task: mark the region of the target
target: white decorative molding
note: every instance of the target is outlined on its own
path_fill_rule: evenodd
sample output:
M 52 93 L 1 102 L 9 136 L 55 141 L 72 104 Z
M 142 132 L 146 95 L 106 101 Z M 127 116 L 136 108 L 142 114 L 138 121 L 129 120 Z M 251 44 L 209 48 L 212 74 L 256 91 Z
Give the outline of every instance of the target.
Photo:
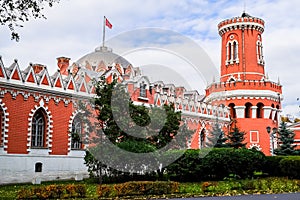
M 9 113 L 7 112 L 7 108 L 5 104 L 5 103 L 2 102 L 2 99 L 0 99 L 0 111 L 3 111 L 1 112 L 0 112 L 2 115 L 1 117 L 2 121 L 0 122 L 1 124 L 2 129 L 0 135 L 1 133 L 1 143 L 3 147 L 3 153 L 7 153 L 8 144 L 8 140 L 9 124 Z
M 256 149 L 259 151 L 263 150 L 262 149 L 259 144 L 251 144 L 249 147 L 249 149 L 255 148 Z
M 250 141 L 251 145 L 253 143 L 259 143 L 260 139 L 259 141 L 259 131 L 250 131 Z M 256 139 L 258 140 L 253 140 L 254 137 L 258 138 Z M 257 136 L 254 136 L 255 135 Z
M 255 97 L 264 98 L 262 97 L 273 99 L 275 100 L 278 99 L 278 93 L 270 90 L 232 90 L 228 91 L 224 91 L 211 93 L 210 95 L 205 98 L 206 103 L 207 102 L 210 102 L 221 97 L 235 99 L 239 97 L 244 97 L 246 96 L 251 99 L 252 98 L 257 98 Z
M 265 106 L 263 107 L 264 113 L 264 117 L 265 119 L 269 119 L 271 113 L 272 107 L 270 106 Z
M 256 118 L 257 116 L 257 108 L 259 107 L 255 106 L 253 106 L 251 107 L 252 111 L 252 118 Z
M 247 107 L 243 106 L 235 106 L 234 109 L 235 109 L 237 118 L 244 118 L 245 112 L 245 108 Z

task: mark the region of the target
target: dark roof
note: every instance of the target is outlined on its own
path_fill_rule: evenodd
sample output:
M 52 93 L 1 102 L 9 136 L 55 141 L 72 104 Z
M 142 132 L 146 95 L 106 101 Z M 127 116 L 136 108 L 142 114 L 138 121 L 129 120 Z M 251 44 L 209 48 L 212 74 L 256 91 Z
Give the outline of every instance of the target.
M 252 17 L 252 16 L 245 12 L 243 12 L 241 16 L 242 17 Z

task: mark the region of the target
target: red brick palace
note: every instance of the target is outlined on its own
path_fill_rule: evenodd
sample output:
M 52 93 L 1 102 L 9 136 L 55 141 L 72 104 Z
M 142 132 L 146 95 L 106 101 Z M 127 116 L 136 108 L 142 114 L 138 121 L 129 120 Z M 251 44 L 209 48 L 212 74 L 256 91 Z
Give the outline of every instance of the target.
M 261 19 L 243 13 L 242 16 L 222 21 L 218 26 L 218 30 L 222 39 L 220 80 L 212 82 L 204 91 L 188 91 L 183 87 L 178 87 L 173 84 L 167 84 L 161 81 L 155 82 L 150 82 L 148 77 L 142 74 L 139 68 L 131 65 L 127 60 L 114 53 L 107 47 L 100 47 L 71 64 L 69 58 L 63 57 L 57 58 L 57 73 L 49 74 L 47 66 L 39 64 L 31 64 L 22 70 L 16 59 L 10 66 L 5 66 L 0 57 L 0 164 L 0 184 L 16 182 L 37 182 L 41 180 L 48 180 L 70 178 L 81 179 L 88 174 L 83 160 L 86 146 L 81 143 L 72 141 L 71 131 L 78 131 L 84 138 L 86 129 L 77 116 L 80 111 L 77 106 L 78 100 L 86 100 L 95 96 L 94 88 L 91 79 L 96 76 L 105 76 L 108 81 L 116 76 L 127 88 L 134 102 L 140 102 L 160 106 L 166 103 L 174 103 L 177 110 L 182 111 L 183 120 L 194 133 L 188 141 L 188 148 L 205 148 L 205 141 L 200 139 L 200 135 L 208 135 L 216 118 L 224 130 L 229 130 L 231 119 L 235 119 L 237 126 L 246 133 L 247 148 L 255 147 L 270 156 L 271 139 L 266 130 L 266 126 L 277 127 L 280 119 L 282 86 L 278 83 L 273 82 L 266 77 L 262 37 L 265 22 Z M 294 130 L 299 129 L 295 125 Z

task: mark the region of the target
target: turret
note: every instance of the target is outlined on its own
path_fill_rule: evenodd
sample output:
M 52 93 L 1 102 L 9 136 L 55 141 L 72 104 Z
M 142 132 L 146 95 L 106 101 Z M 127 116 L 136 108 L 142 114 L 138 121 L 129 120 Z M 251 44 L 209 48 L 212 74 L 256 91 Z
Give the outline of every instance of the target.
M 224 104 L 230 111 L 230 116 L 236 123 L 240 130 L 246 133 L 246 141 L 248 149 L 254 147 L 269 155 L 271 147 L 271 141 L 266 129 L 267 126 L 277 128 L 281 110 L 281 100 L 282 88 L 280 84 L 269 80 L 265 73 L 265 63 L 263 53 L 262 35 L 264 31 L 264 21 L 259 18 L 253 17 L 244 12 L 240 17 L 236 17 L 222 21 L 218 25 L 219 34 L 222 39 L 221 51 L 220 82 L 214 82 L 207 87 L 205 101 L 214 105 Z
M 223 21 L 218 24 L 218 28 L 219 34 L 222 38 L 221 61 L 221 81 L 224 82 L 230 80 L 262 80 L 265 78 L 264 65 L 262 38 L 262 34 L 264 31 L 264 21 L 259 18 L 253 17 L 246 13 L 242 13 L 241 17 L 237 17 L 229 19 Z

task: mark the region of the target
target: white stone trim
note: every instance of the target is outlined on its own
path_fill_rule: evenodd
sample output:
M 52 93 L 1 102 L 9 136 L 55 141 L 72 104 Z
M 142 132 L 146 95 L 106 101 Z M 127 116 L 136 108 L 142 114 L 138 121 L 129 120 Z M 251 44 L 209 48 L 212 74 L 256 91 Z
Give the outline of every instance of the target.
M 255 106 L 253 106 L 251 107 L 252 111 L 252 118 L 257 118 L 257 108 L 259 107 Z
M 238 48 L 239 50 L 239 44 L 237 40 L 229 40 L 226 45 L 226 58 L 225 65 L 226 65 L 237 63 L 238 65 L 239 61 L 239 53 Z M 236 48 L 235 50 L 234 47 L 234 43 L 236 43 Z M 229 45 L 231 45 L 231 48 L 229 52 L 229 50 Z M 235 52 L 236 54 L 236 58 L 234 58 Z M 229 54 L 230 51 L 231 52 L 230 56 Z M 236 50 L 236 53 L 235 51 Z M 229 58 L 230 57 L 230 60 Z
M 254 146 L 257 150 L 261 151 L 262 149 L 259 144 L 251 144 L 249 147 L 249 149 L 252 149 Z
M 252 144 L 253 143 L 257 143 L 258 144 L 260 140 L 259 139 L 259 131 L 250 131 L 250 143 Z M 256 134 L 257 136 L 257 141 L 253 141 L 252 138 L 253 134 Z
M 262 33 L 264 30 L 264 26 L 262 24 L 255 22 L 247 22 L 241 21 L 243 22 L 238 22 L 230 23 L 226 25 L 221 26 L 219 29 L 219 34 L 222 35 L 226 32 L 230 30 L 239 28 L 240 30 L 243 27 L 247 29 L 248 28 L 259 30 Z
M 264 74 L 263 73 L 253 72 L 244 72 L 246 73 L 242 72 L 235 72 L 237 73 L 231 73 L 222 75 L 221 78 L 223 78 L 229 76 L 229 77 L 233 75 L 238 75 L 238 76 L 242 74 L 240 73 L 244 74 L 249 75 L 259 75 L 264 76 Z M 261 81 L 259 82 L 264 82 L 265 81 Z M 256 81 L 258 82 L 260 81 Z
M 8 144 L 8 140 L 9 124 L 9 113 L 7 112 L 7 108 L 5 104 L 5 103 L 2 102 L 2 99 L 0 99 L 0 107 L 2 111 L 2 121 L 0 123 L 2 123 L 2 130 L 0 130 L 1 138 L 2 141 L 1 141 L 3 149 L 2 153 L 7 153 Z M 0 153 L 1 155 L 1 151 Z
M 211 93 L 208 97 L 206 97 L 205 101 L 208 102 L 215 100 L 222 99 L 226 99 L 231 98 L 233 99 L 239 97 L 246 97 L 250 98 L 251 97 L 255 98 L 257 97 L 262 98 L 266 98 L 278 100 L 278 93 L 270 90 L 231 90 L 229 91 L 224 91 Z
M 68 155 L 74 155 L 70 152 L 72 152 L 71 145 L 72 147 L 72 140 L 71 136 L 72 128 L 73 121 L 75 118 L 79 113 L 83 113 L 85 111 L 79 110 L 75 110 L 70 117 L 69 123 L 68 126 L 69 129 L 68 134 Z M 82 127 L 83 128 L 82 137 L 85 140 L 89 138 L 87 137 L 89 137 L 87 133 L 88 133 L 88 128 L 89 128 L 87 123 L 84 123 Z M 81 149 L 82 150 L 86 149 L 88 146 L 83 140 L 82 145 L 83 143 L 83 149 Z M 76 149 L 76 151 L 80 150 L 80 149 Z
M 235 106 L 234 108 L 236 112 L 236 117 L 239 118 L 244 118 L 245 112 L 245 110 L 246 106 Z
M 269 119 L 271 112 L 273 108 L 270 106 L 265 106 L 263 107 L 264 117 L 265 119 Z

